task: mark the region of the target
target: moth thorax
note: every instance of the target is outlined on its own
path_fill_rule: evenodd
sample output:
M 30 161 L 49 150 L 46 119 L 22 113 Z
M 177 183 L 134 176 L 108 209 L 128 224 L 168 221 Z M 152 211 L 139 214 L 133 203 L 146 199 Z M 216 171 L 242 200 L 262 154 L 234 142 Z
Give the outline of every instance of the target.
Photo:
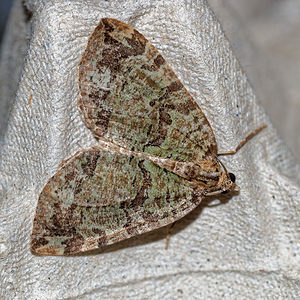
M 174 168 L 174 173 L 188 180 L 190 180 L 194 179 L 196 175 L 199 168 L 199 166 L 189 162 L 176 162 Z
M 176 162 L 174 168 L 173 172 L 178 175 L 190 181 L 195 182 L 199 182 L 200 185 L 209 185 L 207 186 L 215 185 L 218 183 L 220 174 L 219 169 L 214 166 L 211 166 L 211 168 L 207 168 L 207 166 L 203 167 L 202 164 L 195 163 L 189 162 Z

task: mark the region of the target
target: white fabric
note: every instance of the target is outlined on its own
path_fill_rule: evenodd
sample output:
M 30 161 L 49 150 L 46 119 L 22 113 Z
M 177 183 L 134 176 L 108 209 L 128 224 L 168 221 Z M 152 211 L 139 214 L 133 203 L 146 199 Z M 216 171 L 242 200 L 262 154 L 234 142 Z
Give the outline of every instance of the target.
M 276 1 L 272 0 L 207 0 L 218 17 L 226 34 L 230 41 L 236 55 L 239 59 L 250 80 L 258 100 L 262 104 L 278 132 L 296 157 L 300 162 L 300 136 L 299 132 L 300 124 L 300 120 L 299 116 L 300 110 L 300 87 L 299 83 L 300 75 L 300 0 L 294 0 Z
M 28 7 L 34 11 L 29 47 L 1 150 L 1 165 L 0 180 L 3 193 L 0 216 L 0 299 L 178 299 L 278 299 L 293 299 L 300 295 L 300 234 L 299 230 L 300 188 L 299 166 L 287 148 L 279 138 L 261 107 L 256 104 L 255 97 L 246 76 L 242 71 L 217 20 L 205 1 L 182 0 L 150 1 L 141 0 L 91 1 L 36 1 L 30 2 Z M 132 25 L 148 38 L 159 50 L 205 113 L 216 135 L 220 152 L 234 149 L 245 136 L 265 122 L 268 127 L 244 146 L 235 156 L 221 158 L 228 170 L 236 175 L 241 191 L 239 195 L 204 200 L 200 206 L 175 225 L 168 250 L 164 250 L 167 227 L 111 246 L 91 254 L 73 257 L 40 257 L 32 254 L 29 247 L 32 222 L 39 193 L 49 177 L 56 171 L 60 162 L 78 150 L 98 143 L 84 125 L 77 107 L 78 91 L 78 65 L 89 36 L 102 17 L 113 17 Z M 11 59 L 7 47 L 2 60 L 12 59 L 18 52 L 11 48 Z M 22 7 L 17 2 L 14 13 L 17 17 Z M 31 105 L 26 104 L 32 94 Z M 2 83 L 8 85 L 9 77 Z M 3 98 L 8 96 L 2 91 Z

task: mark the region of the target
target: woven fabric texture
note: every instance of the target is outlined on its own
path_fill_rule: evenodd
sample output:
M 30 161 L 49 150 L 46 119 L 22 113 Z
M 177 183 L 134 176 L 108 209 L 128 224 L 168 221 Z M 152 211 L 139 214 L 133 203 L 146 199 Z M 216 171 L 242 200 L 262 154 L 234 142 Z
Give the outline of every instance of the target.
M 204 0 L 147 1 L 143 0 L 93 1 L 37 1 L 15 3 L 3 50 L 1 98 L 12 103 L 1 151 L 0 183 L 2 192 L 0 218 L 0 299 L 237 299 L 293 299 L 300 294 L 300 235 L 299 231 L 300 187 L 299 165 L 277 134 L 265 112 L 258 104 L 246 75 L 242 70 L 220 25 L 212 10 Z M 233 150 L 244 137 L 262 124 L 269 126 L 250 141 L 234 156 L 220 157 L 230 172 L 234 173 L 241 190 L 238 195 L 205 199 L 200 206 L 175 225 L 168 250 L 165 250 L 165 238 L 168 228 L 163 228 L 108 247 L 92 254 L 69 257 L 45 257 L 33 255 L 30 251 L 30 236 L 38 195 L 48 178 L 55 173 L 60 162 L 77 151 L 98 144 L 83 123 L 77 106 L 78 92 L 78 65 L 90 35 L 102 17 L 113 17 L 134 26 L 156 46 L 206 115 L 214 131 L 220 152 Z

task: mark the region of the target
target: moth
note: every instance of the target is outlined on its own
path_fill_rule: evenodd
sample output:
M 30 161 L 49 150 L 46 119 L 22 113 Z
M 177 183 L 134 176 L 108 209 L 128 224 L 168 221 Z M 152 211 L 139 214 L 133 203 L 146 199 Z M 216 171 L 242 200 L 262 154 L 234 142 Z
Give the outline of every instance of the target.
M 145 37 L 129 25 L 115 19 L 103 18 L 89 39 L 79 67 L 79 80 L 80 98 L 78 104 L 82 114 L 84 123 L 100 143 L 97 147 L 81 150 L 61 163 L 57 171 L 47 182 L 39 196 L 31 239 L 31 248 L 33 252 L 45 255 L 69 255 L 94 249 L 120 241 L 158 228 L 173 223 L 193 210 L 205 196 L 239 190 L 234 175 L 228 172 L 218 157 L 218 148 L 212 128 L 200 108 L 156 49 Z M 259 132 L 263 126 L 251 134 Z M 239 146 L 245 144 L 246 138 Z

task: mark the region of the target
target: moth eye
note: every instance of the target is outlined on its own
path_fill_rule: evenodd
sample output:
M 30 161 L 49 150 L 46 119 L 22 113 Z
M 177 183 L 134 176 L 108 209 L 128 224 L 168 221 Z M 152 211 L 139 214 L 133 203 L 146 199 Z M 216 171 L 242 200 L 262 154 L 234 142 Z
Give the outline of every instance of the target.
M 227 190 L 225 191 L 224 191 L 220 194 L 226 194 L 230 191 Z
M 229 176 L 232 182 L 235 183 L 236 178 L 234 174 L 233 173 L 229 173 Z

